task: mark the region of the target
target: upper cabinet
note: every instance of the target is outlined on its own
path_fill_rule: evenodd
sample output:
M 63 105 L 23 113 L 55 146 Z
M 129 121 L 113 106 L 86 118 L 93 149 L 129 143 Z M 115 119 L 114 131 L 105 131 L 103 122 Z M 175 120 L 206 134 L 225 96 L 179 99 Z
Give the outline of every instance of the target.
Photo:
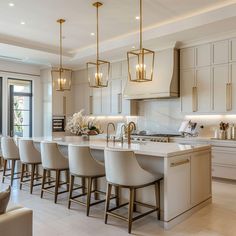
M 229 42 L 228 40 L 224 40 L 222 41 L 214 42 L 212 45 L 212 55 L 213 61 L 212 59 L 212 64 L 216 65 L 219 64 L 228 63 L 229 59 Z
M 181 49 L 180 57 L 181 67 L 180 75 L 181 97 L 181 102 L 182 112 L 189 113 L 195 112 L 204 113 L 217 113 L 236 112 L 236 38 L 228 40 L 223 40 L 211 43 L 199 45 L 198 46 Z
M 195 48 L 185 48 L 180 51 L 180 68 L 184 69 L 189 68 L 193 68 L 195 65 Z

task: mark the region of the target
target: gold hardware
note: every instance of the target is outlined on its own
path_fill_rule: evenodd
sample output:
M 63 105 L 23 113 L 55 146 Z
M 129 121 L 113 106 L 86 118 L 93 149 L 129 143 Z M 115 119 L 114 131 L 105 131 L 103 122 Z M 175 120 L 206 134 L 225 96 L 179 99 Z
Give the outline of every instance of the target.
M 232 83 L 227 83 L 226 86 L 226 109 L 227 111 L 231 111 L 232 109 Z
M 197 87 L 193 87 L 192 90 L 192 106 L 193 112 L 196 112 L 198 109 L 197 92 Z
M 127 127 L 127 131 L 128 145 L 132 144 L 131 143 L 131 134 L 133 130 L 136 130 L 136 126 L 134 122 L 130 121 L 132 122 L 129 122 Z
M 94 5 L 92 6 L 96 7 L 96 22 L 97 20 L 96 29 L 96 46 L 97 44 L 96 53 L 96 62 L 88 62 L 87 65 L 87 70 L 89 85 L 92 88 L 99 88 L 108 87 L 108 79 L 110 72 L 110 62 L 102 60 L 100 60 L 99 55 L 99 19 L 98 8 L 102 6 L 103 4 L 100 2 L 96 2 L 92 4 Z M 90 79 L 90 76 L 90 72 L 89 72 L 91 68 L 95 68 L 95 72 L 93 73 L 92 71 L 92 75 Z M 99 69 L 103 67 L 102 73 L 101 70 L 101 69 Z M 104 76 L 104 72 L 106 72 L 105 74 Z
M 128 70 L 128 76 L 130 81 L 135 82 L 145 82 L 152 81 L 153 77 L 154 66 L 155 52 L 151 50 L 143 48 L 143 40 L 142 36 L 143 24 L 142 0 L 140 0 L 140 47 L 138 50 L 134 50 L 127 52 Z M 133 67 L 133 63 L 130 62 L 134 59 L 135 59 L 137 63 L 136 64 L 136 68 L 134 68 L 131 71 L 131 67 Z
M 185 164 L 189 163 L 190 161 L 191 160 L 187 159 L 182 161 L 172 163 L 171 162 L 170 167 L 174 167 Z
M 62 45 L 62 24 L 65 23 L 65 19 L 58 19 L 57 22 L 58 23 L 60 24 L 60 47 L 59 52 L 60 50 L 60 56 L 59 63 L 60 65 L 58 69 L 53 69 L 51 73 L 52 73 L 53 84 L 55 85 L 54 81 L 55 83 L 56 81 L 57 86 L 56 90 L 59 91 L 71 90 L 71 84 L 72 70 L 64 68 L 63 69 L 62 56 L 63 52 Z

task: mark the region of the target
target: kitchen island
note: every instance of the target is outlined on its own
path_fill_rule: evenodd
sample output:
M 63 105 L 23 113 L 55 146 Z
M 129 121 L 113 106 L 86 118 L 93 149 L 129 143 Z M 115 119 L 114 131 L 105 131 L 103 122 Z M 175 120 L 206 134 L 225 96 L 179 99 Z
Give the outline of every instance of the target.
M 34 138 L 35 145 L 39 147 L 39 142 L 45 140 L 57 142 L 61 151 L 65 155 L 67 155 L 67 148 L 68 144 L 88 145 L 91 148 L 93 156 L 100 161 L 104 161 L 104 150 L 106 147 L 118 149 L 131 150 L 136 154 L 139 164 L 148 171 L 154 173 L 162 173 L 164 177 L 161 186 L 161 224 L 167 229 L 172 227 L 188 217 L 194 212 L 211 202 L 211 146 L 207 145 L 186 145 L 173 143 L 136 142 L 129 145 L 127 143 L 113 142 L 111 141 L 107 143 L 104 139 L 95 138 L 91 137 L 89 141 L 85 141 L 80 137 L 67 136 L 69 137 L 57 138 Z M 156 203 L 153 194 L 154 188 L 148 187 L 137 192 L 137 200 L 152 204 Z M 126 193 L 123 189 L 121 192 L 121 201 L 127 198 Z M 98 185 L 103 188 L 105 187 L 105 179 Z M 141 207 L 139 210 L 142 211 Z

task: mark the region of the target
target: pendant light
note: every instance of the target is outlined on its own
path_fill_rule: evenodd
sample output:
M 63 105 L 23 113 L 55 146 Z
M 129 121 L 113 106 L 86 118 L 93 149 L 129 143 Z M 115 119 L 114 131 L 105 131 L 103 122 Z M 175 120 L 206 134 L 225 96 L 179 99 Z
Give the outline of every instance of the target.
M 155 52 L 148 49 L 143 48 L 142 35 L 142 23 L 143 18 L 142 5 L 142 0 L 140 0 L 140 46 L 138 50 L 134 50 L 127 52 L 128 68 L 128 76 L 130 81 L 137 82 L 145 82 L 152 81 L 153 77 L 154 64 L 154 60 Z
M 63 19 L 58 19 L 57 22 L 58 23 L 60 24 L 60 67 L 57 69 L 53 69 L 52 72 L 53 86 L 55 86 L 57 91 L 61 91 L 70 90 L 71 88 L 71 84 L 72 70 L 64 68 L 63 69 L 62 58 L 62 24 L 66 21 Z
M 89 84 L 90 87 L 95 88 L 100 88 L 107 87 L 108 85 L 108 81 L 110 70 L 110 62 L 102 60 L 100 60 L 99 55 L 99 18 L 98 11 L 100 6 L 104 5 L 100 2 L 96 2 L 92 4 L 94 5 L 92 6 L 96 7 L 96 16 L 97 24 L 96 41 L 97 45 L 96 56 L 96 61 L 94 62 L 88 62 L 87 65 L 87 72 Z

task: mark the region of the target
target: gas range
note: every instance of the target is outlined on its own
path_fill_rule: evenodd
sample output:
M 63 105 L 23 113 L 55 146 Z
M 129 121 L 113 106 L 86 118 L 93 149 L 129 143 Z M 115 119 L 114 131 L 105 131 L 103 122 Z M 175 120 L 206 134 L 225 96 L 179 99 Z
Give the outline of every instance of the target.
M 178 137 L 182 135 L 176 134 L 161 134 L 157 133 L 159 134 L 132 134 L 131 137 L 132 140 L 143 141 L 160 142 L 169 142 L 169 139 L 172 137 Z

